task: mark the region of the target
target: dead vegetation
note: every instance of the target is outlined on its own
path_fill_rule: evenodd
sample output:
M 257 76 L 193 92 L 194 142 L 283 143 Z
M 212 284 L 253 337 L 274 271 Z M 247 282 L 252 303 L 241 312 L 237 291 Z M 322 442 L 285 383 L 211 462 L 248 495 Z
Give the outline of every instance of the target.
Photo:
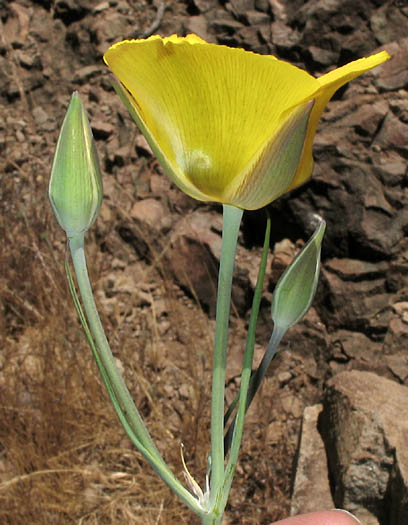
M 14 524 L 81 523 L 85 524 L 122 523 L 195 523 L 191 514 L 157 478 L 125 436 L 108 401 L 76 316 L 63 274 L 64 236 L 51 217 L 46 196 L 46 180 L 34 181 L 25 168 L 3 166 L 4 173 L 1 198 L 1 302 L 0 441 L 0 522 Z M 111 298 L 104 295 L 103 288 L 108 281 L 112 255 L 103 251 L 92 233 L 88 240 L 93 280 L 108 335 L 133 396 L 163 454 L 175 472 L 181 475 L 180 442 L 184 443 L 188 467 L 203 482 L 208 448 L 211 323 L 198 307 L 170 282 L 163 278 L 163 268 L 145 263 L 139 269 L 145 274 L 144 302 L 137 301 L 134 295 L 111 290 Z M 290 461 L 284 456 L 264 455 L 265 431 L 259 418 L 252 415 L 231 501 L 230 523 L 266 523 L 281 516 L 287 504 Z M 125 245 L 121 257 L 131 254 L 132 248 Z M 124 261 L 123 274 L 129 261 Z
M 149 524 L 196 523 L 190 512 L 171 493 L 133 447 L 121 428 L 109 403 L 76 315 L 66 282 L 63 266 L 65 238 L 51 213 L 47 195 L 48 177 L 57 134 L 54 110 L 62 119 L 62 108 L 70 98 L 62 93 L 57 108 L 49 107 L 50 126 L 37 110 L 38 99 L 24 91 L 25 74 L 12 47 L 6 45 L 12 64 L 5 72 L 7 81 L 16 86 L 17 104 L 10 104 L 0 123 L 0 171 L 2 179 L 0 190 L 0 432 L 0 522 L 6 524 L 97 524 L 120 523 Z M 145 232 L 137 230 L 138 246 L 127 241 L 124 232 L 128 227 L 136 228 L 129 216 L 133 198 L 134 179 L 148 180 L 155 163 L 142 158 L 135 167 L 128 165 L 104 180 L 109 200 L 87 242 L 92 280 L 107 334 L 131 392 L 160 450 L 175 473 L 181 475 L 180 445 L 183 441 L 188 469 L 203 483 L 208 451 L 212 323 L 194 300 L 194 289 L 188 296 L 168 278 L 162 256 L 169 240 L 162 238 L 153 242 Z M 266 453 L 266 423 L 270 420 L 271 391 L 269 398 L 262 397 L 249 418 L 242 458 L 233 487 L 226 523 L 266 524 L 285 515 L 288 507 L 293 446 L 282 435 Z M 242 341 L 243 320 L 236 320 L 235 344 Z M 41 91 L 39 100 L 49 99 Z

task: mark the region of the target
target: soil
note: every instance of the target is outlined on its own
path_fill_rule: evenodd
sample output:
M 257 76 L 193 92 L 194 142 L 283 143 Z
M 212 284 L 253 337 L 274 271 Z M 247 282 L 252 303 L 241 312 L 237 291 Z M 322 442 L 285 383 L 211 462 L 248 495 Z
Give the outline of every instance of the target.
M 313 309 L 286 336 L 263 387 L 248 414 L 240 460 L 224 523 L 268 524 L 289 514 L 297 444 L 304 408 L 321 401 L 326 380 L 344 369 L 370 370 L 407 385 L 408 290 L 407 196 L 408 120 L 406 62 L 408 8 L 401 2 L 321 2 L 262 0 L 168 0 L 164 3 L 145 0 L 19 0 L 0 3 L 0 170 L 1 242 L 0 311 L 0 522 L 5 523 L 99 523 L 196 523 L 195 519 L 158 479 L 128 440 L 108 402 L 74 310 L 64 275 L 65 238 L 50 209 L 47 193 L 50 169 L 59 129 L 72 92 L 78 90 L 89 115 L 104 172 L 104 201 L 100 216 L 86 239 L 91 276 L 104 325 L 117 362 L 151 433 L 175 473 L 182 475 L 181 442 L 190 472 L 203 484 L 208 450 L 212 344 L 221 211 L 218 205 L 197 203 L 171 185 L 115 93 L 101 55 L 111 43 L 126 38 L 196 32 L 207 40 L 277 55 L 317 75 L 384 47 L 397 57 L 391 65 L 354 82 L 335 97 L 324 117 L 315 145 L 316 166 L 313 181 L 269 207 L 273 225 L 268 281 L 260 317 L 255 358 L 258 363 L 272 330 L 270 303 L 272 291 L 280 274 L 311 233 L 311 214 L 318 213 L 328 221 L 321 280 Z M 245 213 L 238 255 L 231 329 L 227 400 L 231 402 L 239 386 L 239 373 L 255 277 L 263 239 L 265 211 Z

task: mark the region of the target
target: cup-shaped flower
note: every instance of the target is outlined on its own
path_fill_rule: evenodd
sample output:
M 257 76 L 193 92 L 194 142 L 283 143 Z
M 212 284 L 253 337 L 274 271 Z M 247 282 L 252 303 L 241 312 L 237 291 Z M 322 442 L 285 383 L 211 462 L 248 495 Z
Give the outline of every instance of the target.
M 323 110 L 335 91 L 350 80 L 387 60 L 390 56 L 385 51 L 350 63 L 316 79 L 303 70 L 272 56 L 263 56 L 240 49 L 208 43 L 195 35 L 180 37 L 175 35 L 165 38 L 154 36 L 144 40 L 122 41 L 110 47 L 103 58 L 123 86 L 122 95 L 135 120 L 167 173 L 178 186 L 189 195 L 203 201 L 216 201 L 245 209 L 258 209 L 310 178 L 313 167 L 312 145 L 315 132 Z
M 102 198 L 102 180 L 97 152 L 90 125 L 78 93 L 74 91 L 62 125 L 54 157 L 49 186 L 49 196 L 52 207 L 59 223 L 70 239 L 88 230 L 96 219 L 100 209 Z

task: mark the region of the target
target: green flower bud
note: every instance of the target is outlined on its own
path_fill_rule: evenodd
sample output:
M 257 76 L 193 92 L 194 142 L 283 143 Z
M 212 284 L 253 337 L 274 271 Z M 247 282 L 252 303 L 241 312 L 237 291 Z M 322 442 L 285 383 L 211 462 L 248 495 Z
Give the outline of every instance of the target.
M 311 306 L 316 290 L 318 282 L 320 270 L 320 260 L 321 246 L 325 230 L 326 223 L 322 218 L 316 215 L 315 217 L 318 223 L 314 233 L 302 250 L 287 268 L 279 280 L 274 291 L 271 309 L 272 318 L 276 326 L 282 329 L 286 330 L 301 320 Z
M 51 174 L 49 189 L 49 196 L 52 207 L 59 223 L 66 232 L 68 237 L 71 238 L 87 231 L 96 219 L 100 209 L 102 198 L 102 180 L 97 152 L 90 125 L 78 93 L 74 92 L 71 99 L 60 133 L 56 148 Z

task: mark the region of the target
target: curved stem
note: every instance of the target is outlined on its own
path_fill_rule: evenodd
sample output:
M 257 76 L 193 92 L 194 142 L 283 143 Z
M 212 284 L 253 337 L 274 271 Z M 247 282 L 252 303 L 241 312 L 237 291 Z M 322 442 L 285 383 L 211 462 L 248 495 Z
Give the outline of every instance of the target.
M 257 370 L 251 377 L 248 392 L 247 403 L 247 407 L 250 405 L 266 374 L 271 363 L 277 352 L 280 343 L 288 328 L 286 327 L 279 326 L 275 323 L 274 328 L 265 353 L 261 362 Z
M 195 497 L 190 494 L 173 474 L 161 456 L 152 439 L 137 409 L 122 377 L 117 367 L 102 325 L 93 296 L 87 268 L 84 244 L 84 234 L 69 239 L 69 246 L 71 251 L 74 268 L 86 316 L 85 320 L 75 290 L 70 282 L 71 291 L 82 323 L 109 395 L 119 418 L 129 437 L 143 455 L 149 462 L 154 469 L 166 483 L 190 509 L 200 516 L 204 516 L 204 512 Z
M 224 400 L 226 365 L 231 294 L 232 279 L 239 229 L 243 211 L 237 208 L 227 205 L 223 205 L 223 226 L 222 243 L 217 296 L 216 323 L 213 362 L 212 397 L 211 416 L 211 492 L 209 508 L 222 515 L 223 508 L 219 509 L 218 502 L 221 498 L 221 492 L 224 476 Z

